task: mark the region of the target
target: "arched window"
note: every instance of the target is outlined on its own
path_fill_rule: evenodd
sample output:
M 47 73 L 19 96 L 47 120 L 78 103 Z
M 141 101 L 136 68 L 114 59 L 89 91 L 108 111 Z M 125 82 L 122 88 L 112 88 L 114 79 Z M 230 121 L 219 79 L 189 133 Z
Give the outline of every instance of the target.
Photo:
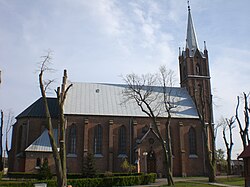
M 94 154 L 102 154 L 102 139 L 103 133 L 102 135 L 103 131 L 102 126 L 99 124 L 95 127 L 94 132 Z
M 196 137 L 196 133 L 194 128 L 192 126 L 189 130 L 189 135 L 188 133 L 189 139 L 189 154 L 192 155 L 196 155 L 197 153 L 197 148 Z
M 184 64 L 182 75 L 183 73 L 183 75 L 184 80 L 187 76 L 186 64 L 185 66 Z
M 199 64 L 196 64 L 196 73 L 197 75 L 201 75 L 201 69 Z
M 38 158 L 36 160 L 36 167 L 41 167 L 41 160 L 42 159 Z
M 22 141 L 23 127 L 21 124 L 18 131 L 17 147 L 17 153 L 21 152 L 22 148 L 21 149 L 22 145 Z
M 171 143 L 172 155 L 174 155 L 174 141 L 173 128 L 170 127 L 170 137 Z
M 73 123 L 70 127 L 69 131 L 68 146 L 68 153 L 73 154 L 77 153 L 76 152 L 76 125 L 74 124 Z
M 118 146 L 119 154 L 126 154 L 126 129 L 124 125 L 120 127 L 119 130 L 119 142 Z

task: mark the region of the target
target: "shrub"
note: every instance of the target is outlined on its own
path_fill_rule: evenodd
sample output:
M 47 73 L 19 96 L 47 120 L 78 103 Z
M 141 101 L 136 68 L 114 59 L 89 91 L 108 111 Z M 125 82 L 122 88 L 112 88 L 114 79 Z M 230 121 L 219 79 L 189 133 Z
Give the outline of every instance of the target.
M 67 175 L 67 179 L 76 179 L 83 178 L 82 174 L 80 173 L 68 173 Z
M 104 173 L 104 177 L 110 177 L 114 176 L 112 172 L 111 171 L 107 171 Z
M 156 176 L 156 174 L 140 174 L 142 175 L 120 176 L 109 177 L 99 178 L 90 178 L 72 179 L 68 179 L 68 185 L 71 185 L 75 187 L 100 187 L 121 186 L 126 186 L 139 185 L 143 184 L 144 185 L 155 182 Z M 49 180 L 35 181 L 31 180 L 33 181 L 21 181 L 23 182 L 15 181 L 1 181 L 0 186 L 13 187 L 32 187 L 36 183 L 47 183 L 47 187 L 52 187 L 57 186 L 56 180 Z
M 136 166 L 133 165 L 128 162 L 126 158 L 124 158 L 126 159 L 122 162 L 121 167 L 123 170 L 129 173 L 130 173 L 136 170 Z
M 86 177 L 91 178 L 95 177 L 96 173 L 95 164 L 93 154 L 89 153 L 86 154 L 88 155 L 84 157 L 83 170 L 83 176 Z
M 38 175 L 37 174 L 38 180 L 45 180 L 50 179 L 52 178 L 52 174 L 50 168 L 48 164 L 48 160 L 46 159 L 45 159 L 41 167 L 40 167 Z
M 15 178 L 18 179 L 16 178 L 24 179 L 22 178 L 29 179 L 36 179 L 37 178 L 37 174 L 33 173 L 23 172 L 8 172 L 7 175 L 9 178 Z

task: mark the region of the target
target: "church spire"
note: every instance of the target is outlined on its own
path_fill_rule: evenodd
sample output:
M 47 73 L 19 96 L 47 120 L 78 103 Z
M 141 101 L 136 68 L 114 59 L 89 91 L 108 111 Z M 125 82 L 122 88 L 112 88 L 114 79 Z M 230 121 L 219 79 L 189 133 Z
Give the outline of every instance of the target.
M 187 31 L 186 46 L 189 50 L 194 50 L 194 52 L 197 48 L 198 50 L 198 45 L 196 37 L 196 35 L 192 19 L 190 6 L 189 4 L 189 0 L 188 2 L 188 18 Z

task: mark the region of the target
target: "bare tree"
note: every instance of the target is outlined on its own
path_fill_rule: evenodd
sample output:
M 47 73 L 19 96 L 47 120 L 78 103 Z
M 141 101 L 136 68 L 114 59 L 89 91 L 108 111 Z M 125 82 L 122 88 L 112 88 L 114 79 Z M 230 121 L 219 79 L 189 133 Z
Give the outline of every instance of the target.
M 227 171 L 228 175 L 231 175 L 232 174 L 231 169 L 231 157 L 233 145 L 233 133 L 232 131 L 235 126 L 234 127 L 234 123 L 235 121 L 234 116 L 230 117 L 232 118 L 226 119 L 228 118 L 223 119 L 222 123 L 224 124 L 223 127 L 223 139 L 226 147 L 227 153 Z M 229 136 L 227 139 L 226 131 L 229 131 L 229 135 L 227 136 Z
M 9 143 L 8 139 L 10 131 L 14 124 L 15 119 L 14 116 L 13 111 L 9 110 L 7 118 L 5 125 L 6 126 L 5 131 L 5 149 L 8 157 L 9 153 L 10 150 L 9 149 Z
M 1 111 L 1 122 L 0 126 L 1 124 L 0 129 L 0 171 L 4 170 L 3 169 L 3 142 L 2 141 L 3 133 L 4 119 L 3 121 L 4 115 L 4 114 L 2 110 Z
M 47 127 L 49 137 L 55 163 L 56 168 L 57 182 L 57 186 L 59 187 L 63 187 L 67 186 L 66 165 L 66 159 L 65 138 L 65 123 L 63 109 L 64 102 L 68 91 L 72 85 L 67 86 L 67 72 L 68 71 L 64 70 L 64 73 L 61 87 L 58 87 L 56 91 L 58 103 L 59 111 L 59 136 L 60 150 L 58 153 L 57 143 L 56 142 L 57 137 L 54 137 L 51 117 L 48 105 L 46 94 L 46 89 L 48 88 L 49 84 L 53 82 L 52 80 L 47 81 L 49 82 L 44 82 L 43 77 L 45 71 L 49 71 L 50 69 L 48 65 L 50 63 L 51 59 L 51 52 L 47 52 L 49 53 L 47 55 L 42 57 L 43 59 L 40 70 L 39 77 L 39 82 L 41 94 L 42 95 L 45 108 Z
M 153 127 L 159 137 L 161 145 L 163 150 L 166 166 L 166 172 L 168 184 L 169 186 L 174 184 L 172 173 L 172 154 L 171 145 L 170 128 L 169 130 L 171 119 L 171 113 L 172 109 L 176 107 L 175 104 L 174 99 L 170 96 L 172 91 L 171 87 L 166 86 L 172 86 L 173 82 L 173 71 L 167 71 L 165 67 L 160 67 L 160 76 L 156 74 L 147 74 L 139 76 L 135 74 L 129 74 L 123 78 L 127 86 L 123 94 L 126 100 L 134 100 L 140 108 L 142 112 L 143 112 L 151 119 Z M 159 115 L 167 112 L 167 118 L 165 124 L 167 132 L 166 139 L 164 139 L 157 125 L 157 119 Z M 155 86 L 160 84 L 159 83 L 163 86 L 157 87 Z M 155 89 L 161 89 L 160 92 Z
M 248 132 L 249 124 L 249 114 L 250 110 L 248 104 L 249 106 L 248 99 L 249 95 L 247 95 L 244 91 L 243 93 L 244 109 L 244 127 L 243 124 L 241 121 L 238 113 L 240 104 L 240 98 L 241 97 L 237 96 L 237 101 L 236 112 L 235 117 L 238 124 L 240 130 L 240 134 L 244 150 L 249 143 L 249 136 Z
M 194 100 L 197 110 L 202 127 L 203 131 L 204 139 L 204 143 L 206 160 L 208 171 L 209 182 L 214 182 L 216 177 L 216 164 L 215 143 L 215 136 L 213 120 L 212 96 L 205 92 L 203 82 L 201 82 L 201 84 L 196 87 L 194 87 L 194 92 L 195 92 L 194 96 Z

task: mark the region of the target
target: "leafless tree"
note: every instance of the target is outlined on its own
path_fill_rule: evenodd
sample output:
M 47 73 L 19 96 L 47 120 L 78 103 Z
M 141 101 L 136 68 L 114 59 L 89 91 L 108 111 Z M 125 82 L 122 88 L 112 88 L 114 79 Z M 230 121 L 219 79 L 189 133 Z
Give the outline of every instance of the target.
M 14 124 L 15 119 L 14 116 L 13 111 L 9 110 L 7 118 L 5 125 L 6 126 L 5 129 L 5 149 L 8 157 L 9 153 L 10 150 L 9 149 L 9 143 L 8 139 L 10 131 Z
M 231 118 L 227 119 L 228 118 L 222 119 L 223 127 L 223 132 L 222 130 L 223 135 L 223 139 L 226 147 L 227 153 L 227 169 L 228 175 L 230 175 L 232 174 L 231 169 L 231 157 L 233 145 L 233 133 L 232 131 L 235 126 L 234 125 L 235 119 L 233 115 Z M 227 132 L 228 130 L 229 134 L 227 135 L 226 131 Z
M 0 131 L 0 171 L 4 170 L 3 169 L 3 142 L 2 141 L 3 133 L 4 119 L 3 121 L 4 115 L 4 114 L 2 110 L 1 110 L 0 114 L 1 112 L 1 122 L 0 126 L 1 124 Z
M 173 86 L 173 71 L 167 71 L 165 67 L 160 67 L 160 74 L 146 74 L 139 76 L 135 74 L 130 74 L 126 75 L 123 79 L 127 86 L 123 94 L 127 101 L 130 100 L 134 100 L 140 108 L 142 112 L 144 112 L 151 119 L 153 127 L 159 137 L 161 145 L 163 150 L 166 166 L 166 170 L 168 185 L 173 185 L 174 183 L 172 173 L 172 156 L 171 141 L 170 132 L 171 112 L 176 106 L 176 102 L 174 101 L 174 97 L 171 97 L 171 90 L 172 92 L 171 86 Z M 164 113 L 168 114 L 167 115 L 165 124 L 167 132 L 166 139 L 164 139 L 157 125 L 157 118 Z
M 47 52 L 49 53 L 47 55 L 42 57 L 43 61 L 42 60 L 39 76 L 39 80 L 40 90 L 43 100 L 45 108 L 47 127 L 49 137 L 55 163 L 56 168 L 57 182 L 57 186 L 59 187 L 63 187 L 67 186 L 66 165 L 66 159 L 65 138 L 65 122 L 63 108 L 64 103 L 68 91 L 72 85 L 67 86 L 67 72 L 65 69 L 64 71 L 62 83 L 61 87 L 58 87 L 56 91 L 58 103 L 59 111 L 59 139 L 60 149 L 59 153 L 56 141 L 57 137 L 55 137 L 53 133 L 53 129 L 51 117 L 48 105 L 46 94 L 46 89 L 48 88 L 49 84 L 53 82 L 54 81 L 50 80 L 44 83 L 43 76 L 46 71 L 52 70 L 49 68 L 49 64 L 51 61 L 51 52 Z
M 213 111 L 212 96 L 205 92 L 203 82 L 201 82 L 201 84 L 196 87 L 194 87 L 194 92 L 195 92 L 194 96 L 194 100 L 197 110 L 202 127 L 203 131 L 204 139 L 204 143 L 206 160 L 208 171 L 209 182 L 214 182 L 216 178 L 216 164 L 215 143 L 215 136 L 213 120 Z
M 249 143 L 249 136 L 248 132 L 249 124 L 249 114 L 250 110 L 248 104 L 249 106 L 248 100 L 249 94 L 247 95 L 244 91 L 243 93 L 244 109 L 244 125 L 241 121 L 239 115 L 240 98 L 241 97 L 237 96 L 237 101 L 236 112 L 235 117 L 238 124 L 240 130 L 240 134 L 244 150 L 246 147 Z

